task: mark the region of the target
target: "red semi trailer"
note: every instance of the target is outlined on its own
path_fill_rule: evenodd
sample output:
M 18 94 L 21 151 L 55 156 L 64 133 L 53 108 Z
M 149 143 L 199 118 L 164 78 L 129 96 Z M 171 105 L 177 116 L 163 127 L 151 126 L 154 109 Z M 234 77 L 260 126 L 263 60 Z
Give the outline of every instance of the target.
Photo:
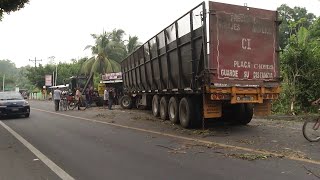
M 201 123 L 210 118 L 217 118 L 230 119 L 240 124 L 246 124 L 250 122 L 254 113 L 258 115 L 268 115 L 271 111 L 271 101 L 279 97 L 280 88 L 278 32 L 279 25 L 278 12 L 260 9 L 214 2 L 209 1 L 207 5 L 203 2 L 164 29 L 121 62 L 121 67 L 123 76 L 124 94 L 120 102 L 123 108 L 130 108 L 134 106 L 150 106 L 154 116 L 159 116 L 163 119 L 169 119 L 174 123 L 180 123 L 183 127 L 188 128 Z

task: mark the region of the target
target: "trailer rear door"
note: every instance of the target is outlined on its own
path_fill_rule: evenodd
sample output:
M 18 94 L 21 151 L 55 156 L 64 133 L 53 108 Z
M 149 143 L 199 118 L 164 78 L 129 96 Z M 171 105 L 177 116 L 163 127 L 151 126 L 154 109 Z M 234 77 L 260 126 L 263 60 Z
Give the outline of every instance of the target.
M 213 72 L 210 81 L 216 85 L 246 85 L 254 84 L 261 85 L 269 82 L 276 82 L 279 76 L 278 53 L 278 35 L 277 12 L 273 11 L 259 9 L 213 2 L 209 2 L 209 31 L 210 40 L 209 44 L 210 48 L 209 55 L 209 67 Z

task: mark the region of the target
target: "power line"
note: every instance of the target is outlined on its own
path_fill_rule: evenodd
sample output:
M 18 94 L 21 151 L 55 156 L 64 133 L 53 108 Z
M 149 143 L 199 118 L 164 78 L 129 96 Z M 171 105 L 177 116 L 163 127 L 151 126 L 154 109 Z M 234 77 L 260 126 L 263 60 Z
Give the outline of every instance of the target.
M 38 60 L 37 61 L 36 56 L 34 60 L 30 60 L 30 59 L 28 60 L 35 63 L 35 67 L 36 69 L 36 64 L 38 61 L 42 61 L 43 60 Z

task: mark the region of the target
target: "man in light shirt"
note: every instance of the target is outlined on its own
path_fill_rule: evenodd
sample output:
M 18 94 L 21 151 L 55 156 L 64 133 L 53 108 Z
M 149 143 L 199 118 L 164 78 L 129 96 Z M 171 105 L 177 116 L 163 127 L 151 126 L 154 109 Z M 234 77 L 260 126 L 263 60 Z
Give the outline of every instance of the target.
M 75 99 L 80 102 L 82 99 L 81 98 L 82 94 L 79 88 L 77 88 L 75 95 Z M 77 106 L 78 110 L 80 110 L 80 104 L 79 102 Z
M 57 89 L 55 89 L 53 94 L 54 98 L 53 96 L 55 107 L 55 111 L 58 111 L 59 109 L 59 105 L 61 98 L 61 93 L 62 93 L 60 89 L 59 88 L 58 86 Z

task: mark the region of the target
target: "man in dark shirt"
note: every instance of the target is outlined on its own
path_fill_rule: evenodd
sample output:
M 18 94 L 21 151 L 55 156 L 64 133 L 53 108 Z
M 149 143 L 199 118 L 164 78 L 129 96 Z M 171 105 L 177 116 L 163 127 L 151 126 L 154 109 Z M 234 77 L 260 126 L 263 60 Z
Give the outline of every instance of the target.
M 112 89 L 111 88 L 109 92 L 109 96 L 108 99 L 109 97 L 108 102 L 108 106 L 109 110 L 112 110 L 112 108 L 114 97 L 114 93 Z

